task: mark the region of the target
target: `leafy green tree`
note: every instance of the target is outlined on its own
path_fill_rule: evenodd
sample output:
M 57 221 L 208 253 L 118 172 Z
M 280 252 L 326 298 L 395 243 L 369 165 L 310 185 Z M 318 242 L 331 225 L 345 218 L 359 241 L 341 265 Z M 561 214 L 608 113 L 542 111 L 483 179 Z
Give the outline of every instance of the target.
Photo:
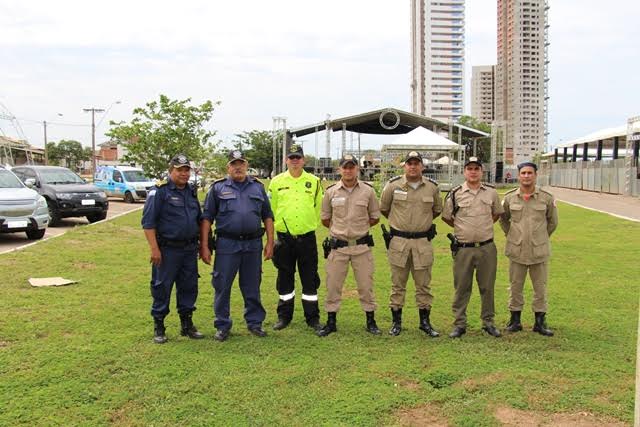
M 491 138 L 490 137 L 475 138 L 476 154 L 482 162 L 490 162 Z M 471 116 L 464 115 L 457 121 L 461 125 L 476 129 L 486 133 L 491 133 L 491 125 L 477 119 Z M 466 150 L 466 156 L 468 157 L 473 155 L 474 138 L 465 138 L 463 140 L 463 144 L 465 144 Z M 457 136 L 455 136 L 455 140 L 457 143 Z
M 235 147 L 242 150 L 249 161 L 251 168 L 264 169 L 270 173 L 273 168 L 273 148 L 274 140 L 272 132 L 268 131 L 254 130 L 237 134 L 234 143 Z
M 159 100 L 148 102 L 145 107 L 138 107 L 133 110 L 133 118 L 130 123 L 120 122 L 110 122 L 111 128 L 105 135 L 124 144 L 128 153 L 124 157 L 125 161 L 140 164 L 149 176 L 158 178 L 167 170 L 170 159 L 177 153 L 182 153 L 198 164 L 207 158 L 207 153 L 214 151 L 215 145 L 211 140 L 216 132 L 205 129 L 206 123 L 211 119 L 214 109 L 218 102 L 207 101 L 198 106 L 191 105 L 191 97 L 184 100 L 172 100 L 164 95 L 160 95 Z
M 58 144 L 51 142 L 47 143 L 47 152 L 50 165 L 63 165 L 77 172 L 80 170 L 83 161 L 91 160 L 91 149 L 87 147 L 82 147 L 80 142 L 73 140 L 61 140 Z

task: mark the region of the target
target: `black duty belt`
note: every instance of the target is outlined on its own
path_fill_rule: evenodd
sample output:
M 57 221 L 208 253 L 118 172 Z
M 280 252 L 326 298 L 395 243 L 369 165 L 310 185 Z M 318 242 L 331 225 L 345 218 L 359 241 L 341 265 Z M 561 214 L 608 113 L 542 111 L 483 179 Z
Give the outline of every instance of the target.
M 296 239 L 301 238 L 310 237 L 315 235 L 315 231 L 311 231 L 306 233 L 298 235 L 294 235 L 286 232 L 277 232 L 278 237 L 281 239 L 291 238 Z
M 248 240 L 252 240 L 260 238 L 264 235 L 266 229 L 262 228 L 260 230 L 253 233 L 243 234 L 230 233 L 219 230 L 216 230 L 215 234 L 219 237 L 242 241 Z
M 390 231 L 391 236 L 396 236 L 408 239 L 416 239 L 428 237 L 429 233 L 429 231 L 417 232 L 405 232 L 397 230 L 392 227 L 391 226 Z
M 482 242 L 466 243 L 460 242 L 458 243 L 458 247 L 463 248 L 476 247 L 480 247 L 490 243 L 493 242 L 493 238 L 487 240 Z
M 331 248 L 334 249 L 345 247 L 360 245 L 366 244 L 369 246 L 373 246 L 373 240 L 371 235 L 367 235 L 355 240 L 349 240 L 349 241 L 337 239 L 332 237 L 330 240 Z
M 163 247 L 182 248 L 186 247 L 190 245 L 197 244 L 199 240 L 198 238 L 188 239 L 184 240 L 168 239 L 162 237 L 158 237 L 157 240 L 159 246 Z

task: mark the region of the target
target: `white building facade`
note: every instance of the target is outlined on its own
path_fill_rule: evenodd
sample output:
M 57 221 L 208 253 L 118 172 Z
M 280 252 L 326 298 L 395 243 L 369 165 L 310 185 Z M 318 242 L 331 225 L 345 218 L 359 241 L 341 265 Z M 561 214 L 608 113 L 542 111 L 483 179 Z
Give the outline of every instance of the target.
M 495 117 L 494 111 L 495 101 L 495 65 L 485 65 L 481 66 L 472 66 L 471 91 L 471 116 L 479 120 L 488 124 L 492 123 Z
M 464 54 L 465 4 L 464 0 L 411 0 L 411 22 L 412 64 L 411 82 L 412 112 L 443 121 L 457 121 L 463 113 L 464 97 Z
M 524 161 L 532 161 L 537 154 L 544 152 L 547 138 L 548 68 L 548 0 L 498 0 L 498 18 L 497 63 L 495 75 L 495 126 L 499 128 L 504 139 L 501 144 L 504 165 L 516 165 Z

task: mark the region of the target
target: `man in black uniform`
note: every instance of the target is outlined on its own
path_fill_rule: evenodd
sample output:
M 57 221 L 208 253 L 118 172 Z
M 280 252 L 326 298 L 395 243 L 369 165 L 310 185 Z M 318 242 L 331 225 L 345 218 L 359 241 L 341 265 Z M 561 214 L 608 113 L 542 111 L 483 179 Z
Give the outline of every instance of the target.
M 169 312 L 170 296 L 174 281 L 176 285 L 177 308 L 181 321 L 181 334 L 197 340 L 204 337 L 198 332 L 192 321 L 192 312 L 196 310 L 195 304 L 198 292 L 198 268 L 197 270 L 199 224 L 201 211 L 196 188 L 188 183 L 190 175 L 190 162 L 184 154 L 178 154 L 169 162 L 169 175 L 168 180 L 159 182 L 147 195 L 141 223 L 150 249 L 150 262 L 152 266 L 151 291 L 153 299 L 151 314 L 154 320 L 154 342 L 160 344 L 167 342 L 164 319 Z

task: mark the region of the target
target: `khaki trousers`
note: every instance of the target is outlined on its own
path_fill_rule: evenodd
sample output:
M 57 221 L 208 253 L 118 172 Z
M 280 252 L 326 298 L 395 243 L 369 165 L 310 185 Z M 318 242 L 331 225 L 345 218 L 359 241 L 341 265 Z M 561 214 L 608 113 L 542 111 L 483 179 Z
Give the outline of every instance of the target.
M 407 280 L 410 272 L 414 281 L 416 289 L 415 300 L 419 309 L 430 309 L 432 304 L 433 298 L 430 287 L 432 266 L 418 269 L 415 268 L 412 256 L 408 256 L 404 267 L 399 267 L 394 265 L 390 265 L 392 282 L 392 288 L 390 298 L 390 308 L 396 310 L 403 307 L 405 300 Z
M 361 306 L 364 311 L 374 311 L 377 307 L 373 287 L 374 262 L 372 253 L 369 247 L 365 245 L 359 245 L 354 247 L 335 249 L 331 251 L 325 264 L 327 292 L 325 307 L 326 312 L 335 312 L 339 311 L 342 297 L 342 290 L 348 271 L 349 262 L 351 264 L 355 278 Z
M 491 243 L 475 248 L 460 248 L 454 259 L 453 270 L 455 294 L 452 309 L 455 318 L 454 325 L 458 327 L 466 328 L 467 321 L 466 310 L 472 291 L 474 270 L 478 285 L 481 301 L 481 318 L 484 325 L 492 325 L 495 313 L 494 302 L 494 291 L 497 263 L 497 250 L 495 244 Z
M 548 266 L 547 262 L 529 265 L 522 264 L 510 261 L 509 269 L 510 287 L 509 311 L 522 311 L 524 304 L 524 299 L 523 290 L 527 272 L 528 270 L 533 286 L 533 299 L 532 308 L 534 312 L 547 312 L 547 308 L 546 287 L 548 275 Z

